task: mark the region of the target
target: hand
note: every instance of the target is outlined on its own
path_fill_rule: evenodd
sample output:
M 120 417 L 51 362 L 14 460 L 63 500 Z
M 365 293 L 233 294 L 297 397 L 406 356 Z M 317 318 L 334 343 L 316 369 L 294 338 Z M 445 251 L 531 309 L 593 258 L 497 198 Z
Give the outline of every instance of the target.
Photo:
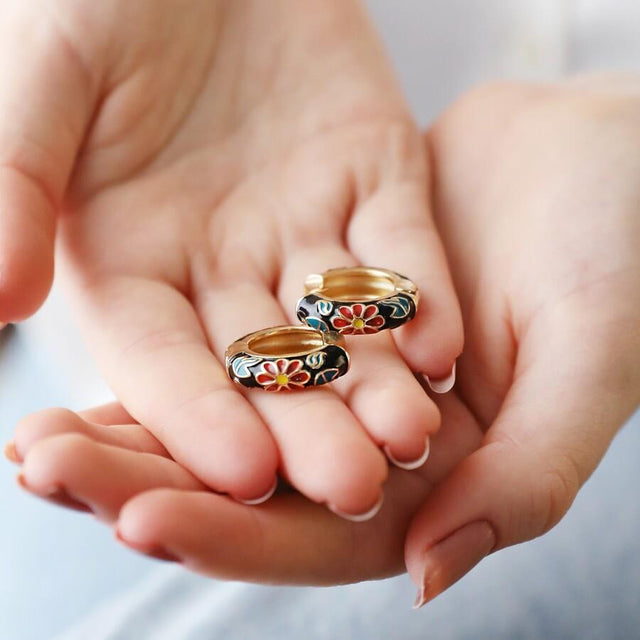
M 15 442 L 26 455 L 23 472 L 39 488 L 59 482 L 116 526 L 123 541 L 145 552 L 159 547 L 205 575 L 257 581 L 321 584 L 377 578 L 400 571 L 403 559 L 420 589 L 418 604 L 438 594 L 491 551 L 541 535 L 563 516 L 581 485 L 600 461 L 613 435 L 638 404 L 640 392 L 640 338 L 638 334 L 640 257 L 638 161 L 640 82 L 633 78 L 572 81 L 560 87 L 498 86 L 475 91 L 448 110 L 427 137 L 434 159 L 437 220 L 445 240 L 465 314 L 467 347 L 460 361 L 457 391 L 437 399 L 444 425 L 432 442 L 432 455 L 425 468 L 410 473 L 392 468 L 385 490 L 387 499 L 380 513 L 369 522 L 354 525 L 335 517 L 296 494 L 277 495 L 267 504 L 252 509 L 199 489 L 175 461 L 133 449 L 159 453 L 142 426 L 100 427 L 65 412 L 36 414 L 19 426 Z M 100 410 L 86 417 L 109 423 L 127 420 Z
M 436 160 L 435 207 L 463 309 L 466 345 L 456 397 L 484 434 L 480 448 L 463 460 L 429 497 L 412 522 L 405 547 L 406 566 L 420 588 L 420 601 L 425 602 L 466 572 L 487 553 L 540 536 L 561 520 L 580 488 L 599 463 L 615 434 L 640 403 L 640 196 L 638 147 L 640 140 L 640 77 L 582 77 L 560 86 L 496 86 L 476 92 L 446 113 L 427 138 Z
M 127 411 L 152 432 L 169 454 L 207 486 L 243 500 L 258 500 L 273 488 L 277 469 L 305 496 L 355 517 L 378 503 L 387 473 L 383 444 L 400 461 L 418 460 L 439 424 L 439 413 L 412 373 L 418 371 L 437 379 L 448 375 L 463 343 L 460 315 L 440 243 L 428 210 L 428 166 L 424 148 L 378 44 L 361 10 L 350 2 L 223 3 L 206 0 L 185 5 L 168 0 L 109 0 L 96 7 L 83 2 L 11 3 L 3 5 L 0 54 L 11 60 L 16 50 L 25 52 L 20 66 L 3 65 L 0 81 L 2 172 L 0 222 L 0 321 L 17 320 L 34 311 L 47 292 L 52 275 L 54 232 L 58 242 L 60 270 L 90 346 L 106 378 Z M 423 303 L 416 319 L 393 338 L 388 333 L 352 341 L 352 372 L 333 386 L 298 394 L 241 393 L 229 381 L 221 363 L 226 345 L 249 331 L 292 321 L 306 274 L 358 263 L 387 267 L 407 274 L 420 285 Z

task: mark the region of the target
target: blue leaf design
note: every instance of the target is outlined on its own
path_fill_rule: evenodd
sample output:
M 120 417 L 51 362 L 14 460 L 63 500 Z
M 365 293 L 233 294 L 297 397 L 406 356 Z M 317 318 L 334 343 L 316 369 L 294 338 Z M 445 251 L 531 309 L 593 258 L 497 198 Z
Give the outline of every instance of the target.
M 314 385 L 321 385 L 332 381 L 339 376 L 339 369 L 335 368 L 331 368 L 324 371 L 319 372 L 315 377 L 314 381 Z
M 251 376 L 249 368 L 261 362 L 262 358 L 253 356 L 240 356 L 233 360 L 231 367 L 233 372 L 237 378 L 247 378 Z
M 393 308 L 391 315 L 392 318 L 400 319 L 408 316 L 411 309 L 411 304 L 407 298 L 398 296 L 380 301 L 380 304 Z
M 310 326 L 315 329 L 325 332 L 331 331 L 325 321 L 319 318 L 312 316 L 308 316 L 305 320 L 306 324 Z
M 324 363 L 326 359 L 326 353 L 322 351 L 317 352 L 308 355 L 305 362 L 311 369 L 319 369 Z
M 327 316 L 331 314 L 333 310 L 333 303 L 329 301 L 325 300 L 318 300 L 316 303 L 316 307 L 318 311 L 321 315 Z

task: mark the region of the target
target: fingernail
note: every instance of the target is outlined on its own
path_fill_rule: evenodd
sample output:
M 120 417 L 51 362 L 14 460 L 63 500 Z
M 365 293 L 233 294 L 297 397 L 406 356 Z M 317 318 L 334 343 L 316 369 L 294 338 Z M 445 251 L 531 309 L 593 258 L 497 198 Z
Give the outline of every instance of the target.
M 144 547 L 136 545 L 125 539 L 116 527 L 115 534 L 116 538 L 129 548 L 132 550 L 154 558 L 165 561 L 181 563 L 182 561 L 179 557 L 158 545 L 150 547 Z
M 89 512 L 93 513 L 93 509 L 83 502 L 74 497 L 64 488 L 60 486 L 55 486 L 43 493 L 37 491 L 27 484 L 26 480 L 23 474 L 19 473 L 16 477 L 18 484 L 33 495 L 47 500 L 55 504 L 71 509 L 83 512 Z
M 399 461 L 393 456 L 387 444 L 385 444 L 383 448 L 384 451 L 389 460 L 396 466 L 404 470 L 414 470 L 424 465 L 429 456 L 430 450 L 430 440 L 427 435 L 425 445 L 425 449 L 422 455 L 418 459 L 411 461 Z
M 0 322 L 0 330 L 2 330 L 6 325 L 6 323 L 4 323 Z
M 277 488 L 278 484 L 278 480 L 277 477 L 273 485 L 266 494 L 258 498 L 246 500 L 235 498 L 240 502 L 246 505 L 252 506 L 261 504 L 265 502 L 271 498 L 274 494 Z
M 14 441 L 10 440 L 5 444 L 3 452 L 6 458 L 12 462 L 19 464 L 22 462 L 17 453 Z
M 487 521 L 479 521 L 464 526 L 456 531 L 427 551 L 424 558 L 422 583 L 413 606 L 416 610 L 434 598 L 459 580 L 492 551 L 496 543 L 496 538 L 493 529 Z
M 350 514 L 340 510 L 334 504 L 327 503 L 327 507 L 337 515 L 352 522 L 363 522 L 372 519 L 381 509 L 384 499 L 384 494 L 381 494 L 380 498 L 372 508 L 366 512 L 361 514 Z
M 453 388 L 456 378 L 456 362 L 454 362 L 451 372 L 447 377 L 438 379 L 431 379 L 426 375 L 423 376 L 431 390 L 439 394 L 443 394 L 449 392 Z

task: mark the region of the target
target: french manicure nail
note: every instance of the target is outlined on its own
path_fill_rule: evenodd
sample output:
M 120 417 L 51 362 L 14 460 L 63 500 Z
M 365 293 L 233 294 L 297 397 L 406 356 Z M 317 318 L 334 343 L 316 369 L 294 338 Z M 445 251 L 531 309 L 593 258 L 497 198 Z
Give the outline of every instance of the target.
M 238 501 L 246 505 L 253 506 L 261 504 L 269 500 L 274 494 L 278 485 L 278 481 L 277 477 L 274 483 L 267 493 L 260 497 L 254 499 L 246 500 L 237 498 Z
M 381 509 L 384 499 L 384 494 L 381 494 L 380 498 L 372 508 L 366 512 L 361 514 L 350 514 L 340 510 L 334 504 L 327 503 L 328 508 L 337 515 L 352 522 L 363 522 L 372 519 Z
M 93 509 L 85 503 L 72 496 L 66 489 L 60 486 L 55 486 L 43 493 L 37 491 L 27 484 L 26 480 L 23 474 L 19 473 L 16 477 L 18 484 L 33 495 L 47 500 L 60 506 L 83 512 L 89 512 L 93 513 Z
M 430 450 L 430 440 L 427 435 L 425 445 L 425 449 L 422 455 L 418 459 L 411 461 L 400 461 L 395 458 L 391 452 L 389 446 L 385 444 L 383 448 L 384 451 L 389 460 L 396 466 L 404 470 L 408 470 L 409 471 L 414 470 L 424 465 L 429 456 Z
M 17 453 L 14 441 L 10 440 L 5 444 L 4 449 L 4 454 L 6 458 L 12 462 L 19 464 L 22 462 Z
M 490 524 L 485 521 L 479 521 L 464 526 L 451 534 L 426 552 L 424 559 L 422 582 L 413 606 L 416 610 L 434 598 L 459 580 L 492 551 L 496 543 L 496 536 Z
M 182 561 L 179 557 L 158 545 L 150 547 L 143 547 L 135 545 L 125 539 L 116 527 L 115 534 L 116 538 L 129 548 L 135 551 L 154 558 L 157 559 L 170 562 L 176 562 L 181 563 Z
M 454 386 L 456 378 L 456 362 L 454 362 L 451 372 L 447 377 L 438 379 L 432 379 L 425 375 L 423 377 L 432 391 L 439 394 L 443 394 L 449 392 Z

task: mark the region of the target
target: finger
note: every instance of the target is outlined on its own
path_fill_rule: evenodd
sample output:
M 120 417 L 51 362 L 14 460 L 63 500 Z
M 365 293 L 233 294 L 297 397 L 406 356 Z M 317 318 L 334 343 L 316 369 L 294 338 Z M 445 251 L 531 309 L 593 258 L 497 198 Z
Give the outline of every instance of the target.
M 238 499 L 253 500 L 267 494 L 275 486 L 278 452 L 268 430 L 254 409 L 231 384 L 222 365 L 211 352 L 192 305 L 179 293 L 169 285 L 144 279 L 114 277 L 99 281 L 84 291 L 80 301 L 85 323 L 108 381 L 122 403 L 137 422 L 144 424 L 167 449 L 173 457 L 215 490 L 229 493 Z
M 121 506 L 134 495 L 157 487 L 169 487 L 186 490 L 202 490 L 206 487 L 184 468 L 175 462 L 163 457 L 147 453 L 135 452 L 123 448 L 97 442 L 79 433 L 68 433 L 49 437 L 34 444 L 26 454 L 19 481 L 25 488 L 41 497 L 47 498 L 52 491 L 56 497 L 62 491 L 78 503 L 87 507 L 101 520 L 112 523 L 117 517 Z
M 366 343 L 354 340 L 350 350 L 353 361 L 352 376 L 339 381 L 336 386 L 354 412 L 366 427 L 370 435 L 383 449 L 394 466 L 407 470 L 417 469 L 426 463 L 430 452 L 430 439 L 439 431 L 440 417 L 438 409 L 408 368 L 398 352 L 390 335 L 368 336 L 372 339 Z
M 118 538 L 136 550 L 162 549 L 167 555 L 178 558 L 190 569 L 208 576 L 225 579 L 286 584 L 334 584 L 386 577 L 403 571 L 402 550 L 405 526 L 422 493 L 414 491 L 418 477 L 404 474 L 405 478 L 397 478 L 389 485 L 390 498 L 376 518 L 364 523 L 351 523 L 296 494 L 278 495 L 264 505 L 252 508 L 234 503 L 227 498 L 209 493 L 160 489 L 137 495 L 122 507 L 116 528 Z
M 386 478 L 387 466 L 377 447 L 371 443 L 362 427 L 342 401 L 330 388 L 308 388 L 298 392 L 267 393 L 257 389 L 247 391 L 247 397 L 268 425 L 278 445 L 284 474 L 297 489 L 316 502 L 325 503 L 335 510 L 358 517 L 369 512 L 379 504 L 382 491 L 381 487 Z M 286 324 L 286 317 L 277 301 L 260 281 L 227 282 L 223 284 L 214 278 L 201 283 L 198 308 L 206 326 L 214 349 L 221 357 L 228 345 L 240 336 L 261 328 Z
M 150 453 L 166 457 L 170 457 L 165 447 L 145 428 L 136 424 L 115 424 L 107 426 L 92 422 L 69 410 L 57 408 L 37 412 L 21 420 L 16 427 L 14 438 L 14 450 L 17 457 L 17 462 L 22 462 L 27 454 L 36 443 L 52 436 L 67 433 L 83 435 L 95 441 L 132 450 Z M 112 417 L 119 417 L 111 407 Z
M 557 523 L 569 507 L 579 489 L 599 462 L 616 431 L 637 405 L 639 375 L 637 363 L 640 353 L 629 354 L 628 341 L 612 335 L 610 319 L 604 319 L 599 329 L 593 319 L 595 313 L 585 314 L 582 309 L 567 325 L 563 316 L 568 312 L 564 309 L 543 326 L 530 329 L 526 342 L 521 348 L 515 382 L 481 448 L 462 462 L 429 498 L 411 526 L 407 539 L 405 555 L 408 569 L 419 588 L 418 605 L 428 601 L 459 578 L 490 552 L 541 535 Z M 630 318 L 624 324 L 633 332 L 635 320 Z M 618 334 L 623 325 L 615 323 Z
M 24 319 L 38 308 L 48 293 L 53 277 L 53 252 L 56 214 L 72 170 L 76 154 L 91 116 L 93 98 L 90 79 L 59 32 L 42 14 L 34 21 L 33 12 L 25 11 L 20 3 L 4 3 L 0 11 L 0 59 L 8 61 L 0 67 L 0 324 Z M 22 52 L 20 64 L 11 64 L 18 50 Z
M 455 361 L 462 349 L 463 331 L 460 311 L 442 245 L 429 208 L 428 174 L 422 156 L 422 151 L 413 150 L 417 158 L 409 175 L 391 173 L 368 199 L 359 205 L 347 229 L 347 247 L 362 264 L 392 269 L 406 276 L 417 284 L 420 295 L 418 310 L 413 320 L 393 333 L 401 354 L 413 370 L 425 374 L 432 381 L 450 379 Z M 434 388 L 445 390 L 450 384 L 440 385 L 434 384 Z
M 385 488 L 386 500 L 381 512 L 369 522 L 355 524 L 339 519 L 296 494 L 277 495 L 265 505 L 250 510 L 214 494 L 156 490 L 135 496 L 121 509 L 116 529 L 118 538 L 133 549 L 177 559 L 193 570 L 211 577 L 283 584 L 335 584 L 382 578 L 401 572 L 405 533 L 411 518 L 434 485 L 446 477 L 463 456 L 476 449 L 483 433 L 462 403 L 452 394 L 438 399 L 447 417 L 447 424 L 434 439 L 432 465 L 411 474 L 392 469 Z
M 435 405 L 424 391 L 398 352 L 389 331 L 375 335 L 355 336 L 347 341 L 352 363 L 349 374 L 335 383 L 334 387 L 344 400 L 377 445 L 383 448 L 392 462 L 405 469 L 417 468 L 426 462 L 429 451 L 428 438 L 437 431 L 439 426 L 439 414 Z M 293 320 L 297 300 L 303 291 L 303 284 L 307 275 L 322 272 L 334 266 L 354 266 L 355 260 L 339 243 L 339 239 L 335 238 L 328 242 L 319 244 L 311 243 L 288 252 L 289 258 L 283 270 L 279 293 L 283 308 L 291 309 L 290 316 Z

